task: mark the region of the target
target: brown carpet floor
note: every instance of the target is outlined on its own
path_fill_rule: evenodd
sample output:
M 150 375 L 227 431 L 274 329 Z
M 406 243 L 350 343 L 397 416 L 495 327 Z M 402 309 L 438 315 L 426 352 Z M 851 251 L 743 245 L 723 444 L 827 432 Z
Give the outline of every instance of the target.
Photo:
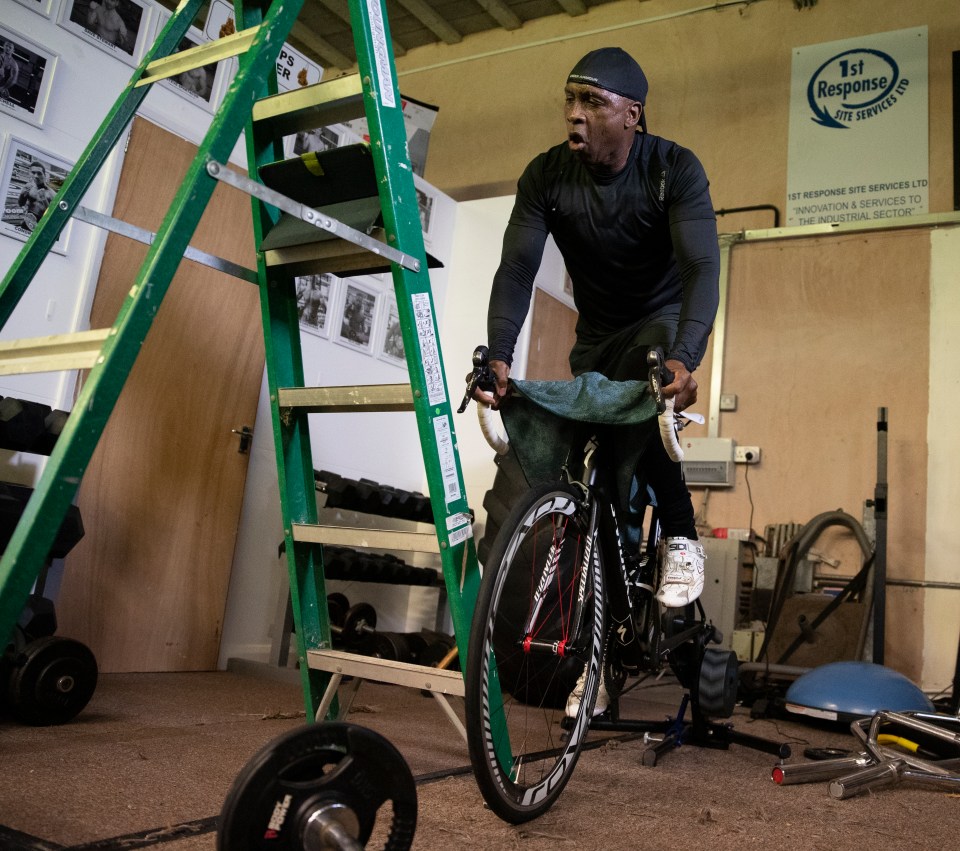
M 664 755 L 653 768 L 642 765 L 643 738 L 618 738 L 584 754 L 558 804 L 541 818 L 521 826 L 507 825 L 485 808 L 469 769 L 466 745 L 433 700 L 411 689 L 364 682 L 348 720 L 383 734 L 400 750 L 418 781 L 418 826 L 413 847 L 419 851 L 462 849 L 719 849 L 757 848 L 877 851 L 888 849 L 954 849 L 960 846 L 960 795 L 905 783 L 840 802 L 830 798 L 826 782 L 778 787 L 770 779 L 777 757 L 736 743 L 722 751 L 685 745 Z M 76 719 L 60 727 L 30 728 L 0 717 L 0 848 L 4 851 L 69 849 L 122 849 L 152 847 L 164 851 L 210 851 L 216 847 L 216 818 L 234 777 L 261 746 L 304 721 L 301 690 L 295 678 L 245 670 L 190 674 L 103 674 L 91 703 Z M 791 761 L 804 761 L 803 749 L 810 746 L 854 749 L 852 735 L 784 720 L 751 720 L 747 710 L 738 708 L 732 720 L 735 730 L 794 746 Z M 623 702 L 623 717 L 661 721 L 676 712 L 681 694 L 674 684 L 634 691 Z

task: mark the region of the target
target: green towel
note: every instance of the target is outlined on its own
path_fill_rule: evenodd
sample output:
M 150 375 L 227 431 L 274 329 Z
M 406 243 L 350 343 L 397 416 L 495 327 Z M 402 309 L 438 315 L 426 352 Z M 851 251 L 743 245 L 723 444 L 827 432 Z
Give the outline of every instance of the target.
M 640 491 L 645 496 L 645 484 L 638 481 L 636 474 L 639 460 L 647 441 L 655 434 L 656 406 L 646 381 L 612 381 L 597 372 L 587 372 L 570 381 L 510 381 L 515 393 L 501 406 L 500 411 L 511 446 L 530 485 L 557 480 L 580 422 L 595 425 L 601 430 L 603 441 L 616 471 L 617 497 L 622 510 L 628 511 L 633 497 Z

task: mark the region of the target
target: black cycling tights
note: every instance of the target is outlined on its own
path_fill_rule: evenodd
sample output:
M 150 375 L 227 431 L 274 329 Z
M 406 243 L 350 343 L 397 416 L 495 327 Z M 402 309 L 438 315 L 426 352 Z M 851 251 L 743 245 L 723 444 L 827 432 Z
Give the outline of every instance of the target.
M 661 529 L 665 537 L 685 537 L 695 541 L 698 537 L 694 519 L 694 512 L 691 498 L 683 477 L 681 464 L 670 459 L 660 439 L 658 430 L 654 428 L 655 433 L 651 437 L 640 461 L 646 475 L 647 482 L 655 494 L 658 507 Z M 646 362 L 647 346 L 637 345 L 622 354 L 618 362 L 607 374 L 614 380 L 646 379 L 648 371 Z
M 644 469 L 648 483 L 656 497 L 662 533 L 665 537 L 685 537 L 695 541 L 698 537 L 694 520 L 694 512 L 691 498 L 683 477 L 681 464 L 670 460 L 657 432 L 649 440 L 640 462 Z

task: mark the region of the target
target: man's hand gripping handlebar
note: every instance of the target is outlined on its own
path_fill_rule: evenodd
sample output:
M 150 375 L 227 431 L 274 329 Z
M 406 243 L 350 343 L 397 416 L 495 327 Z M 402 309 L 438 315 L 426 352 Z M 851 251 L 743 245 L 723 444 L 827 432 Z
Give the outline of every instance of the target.
M 489 352 L 486 346 L 478 346 L 473 353 L 473 370 L 467 377 L 466 393 L 456 413 L 462 413 L 478 390 L 488 393 L 496 392 L 496 379 L 489 366 L 488 359 Z M 489 404 L 477 398 L 478 417 L 482 433 L 490 446 L 500 455 L 507 454 L 509 447 L 508 437 L 497 428 L 496 420 Z
M 675 412 L 675 397 L 664 397 L 663 389 L 674 381 L 674 376 L 664 365 L 662 352 L 655 348 L 647 353 L 647 363 L 649 368 L 648 377 L 651 393 L 657 406 L 660 437 L 669 457 L 676 462 L 682 462 L 684 455 L 679 440 L 679 433 L 691 420 L 703 424 L 704 420 L 701 415 L 687 412 L 680 414 Z M 693 402 L 696 397 L 694 384 Z

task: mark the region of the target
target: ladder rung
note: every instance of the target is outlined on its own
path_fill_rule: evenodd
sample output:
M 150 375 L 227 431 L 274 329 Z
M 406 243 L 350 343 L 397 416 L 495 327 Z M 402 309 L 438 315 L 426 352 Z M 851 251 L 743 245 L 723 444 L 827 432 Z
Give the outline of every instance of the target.
M 254 122 L 270 121 L 272 129 L 277 136 L 290 135 L 302 130 L 308 130 L 348 121 L 364 115 L 361 79 L 358 74 L 351 74 L 261 99 L 254 104 L 252 115 Z
M 463 678 L 460 672 L 426 666 L 369 657 L 333 650 L 307 650 L 308 668 L 337 674 L 427 690 L 447 695 L 464 696 L 465 692 Z
M 385 384 L 348 386 L 278 388 L 278 403 L 280 408 L 296 408 L 312 413 L 383 412 L 414 411 L 412 391 L 409 384 Z
M 145 86 L 195 68 L 218 62 L 224 59 L 244 53 L 248 50 L 260 28 L 253 27 L 155 60 L 146 67 L 144 76 L 133 87 Z
M 388 261 L 347 240 L 334 238 L 280 248 L 264 250 L 264 262 L 269 267 L 285 266 L 291 274 L 300 275 L 330 273 L 342 277 L 351 274 L 376 274 L 390 271 L 391 267 Z M 377 227 L 370 234 L 372 239 L 382 242 L 385 232 Z
M 438 539 L 435 532 L 419 532 L 305 524 L 296 524 L 292 525 L 293 539 L 298 542 L 316 543 L 334 546 L 356 547 L 381 550 L 397 550 L 406 552 L 439 553 L 440 549 Z
M 106 328 L 66 334 L 29 338 L 0 342 L 0 375 L 24 374 L 76 369 L 87 369 L 94 366 L 100 353 L 103 341 L 110 335 L 112 329 Z

